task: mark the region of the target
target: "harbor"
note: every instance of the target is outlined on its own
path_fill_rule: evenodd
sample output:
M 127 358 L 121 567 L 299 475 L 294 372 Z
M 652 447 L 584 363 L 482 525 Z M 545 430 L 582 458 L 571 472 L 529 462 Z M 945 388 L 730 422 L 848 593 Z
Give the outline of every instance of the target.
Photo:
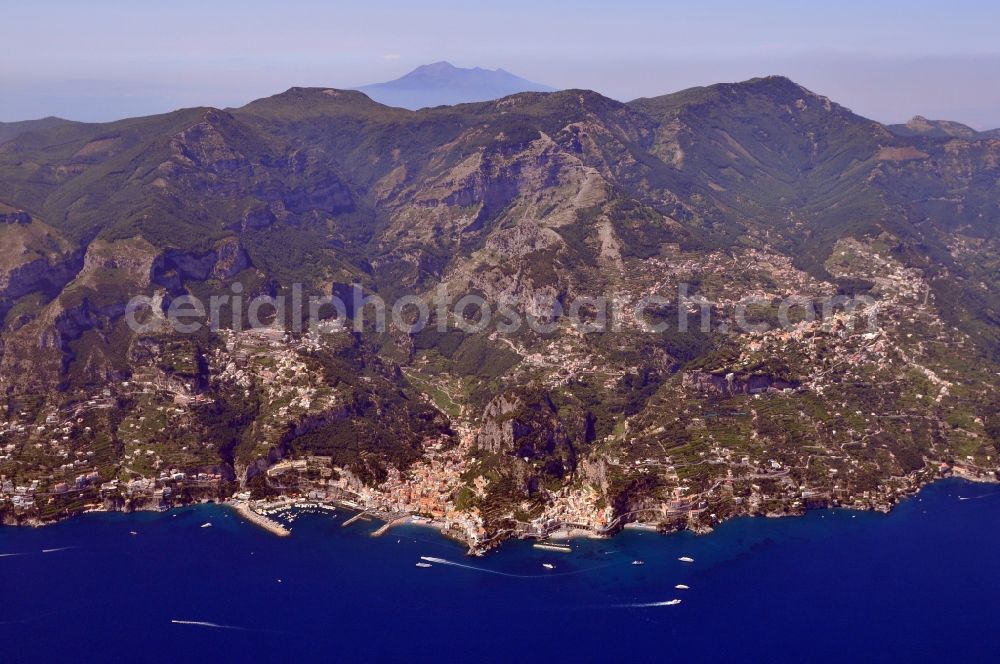
M 243 518 L 253 524 L 279 537 L 286 537 L 291 535 L 291 531 L 280 523 L 252 509 L 249 503 L 241 501 L 230 501 L 225 504 L 232 508 Z
M 257 502 L 239 499 L 224 503 L 231 507 L 244 519 L 278 536 L 285 537 L 291 535 L 291 529 L 282 521 L 291 523 L 302 513 L 335 512 L 335 506 L 326 503 L 302 501 L 298 499 L 286 498 L 268 502 Z M 394 527 L 408 523 L 425 523 L 425 519 L 402 512 L 390 513 L 361 509 L 343 521 L 340 526 L 346 528 L 360 521 L 368 521 L 375 519 L 383 523 L 370 534 L 375 537 L 381 536 Z M 355 504 L 337 503 L 337 505 L 346 509 L 358 510 Z

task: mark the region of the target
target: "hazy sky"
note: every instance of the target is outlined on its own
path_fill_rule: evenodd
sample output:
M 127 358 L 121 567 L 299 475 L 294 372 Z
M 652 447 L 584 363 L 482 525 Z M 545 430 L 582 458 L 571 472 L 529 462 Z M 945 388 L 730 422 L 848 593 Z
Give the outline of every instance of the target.
M 0 121 L 56 115 L 79 120 L 106 120 L 197 105 L 233 106 L 298 85 L 349 87 L 396 78 L 417 65 L 445 59 L 459 66 L 501 67 L 552 87 L 587 87 L 622 100 L 665 93 L 692 86 L 780 72 L 868 117 L 887 122 L 902 121 L 916 114 L 962 121 L 980 129 L 1000 127 L 1000 3 L 982 0 L 787 2 L 608 1 L 471 3 L 367 0 L 363 2 L 256 2 L 252 0 L 175 0 L 171 2 L 49 1 L 0 0 L 4 31 L 0 59 Z

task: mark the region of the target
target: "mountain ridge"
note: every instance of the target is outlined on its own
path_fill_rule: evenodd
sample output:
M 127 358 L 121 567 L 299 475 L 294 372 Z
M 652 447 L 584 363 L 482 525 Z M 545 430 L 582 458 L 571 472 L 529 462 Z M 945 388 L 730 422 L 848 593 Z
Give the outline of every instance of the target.
M 445 520 L 477 551 L 519 531 L 543 536 L 554 523 L 584 524 L 603 535 L 636 517 L 665 529 L 704 529 L 738 514 L 796 513 L 806 505 L 837 504 L 883 509 L 942 471 L 992 478 L 1000 448 L 999 400 L 993 375 L 1000 361 L 999 141 L 899 135 L 779 76 L 622 103 L 591 91 L 524 92 L 494 100 L 411 111 L 382 105 L 358 91 L 296 87 L 235 109 L 197 108 L 97 125 L 60 125 L 20 135 L 0 145 L 0 248 L 0 474 L 40 487 L 36 503 L 0 499 L 0 515 L 11 522 L 57 518 L 95 503 L 118 510 L 250 492 L 256 499 L 288 492 L 347 498 L 385 512 L 422 512 Z M 504 338 L 487 331 L 369 329 L 314 338 L 291 330 L 279 337 L 233 325 L 197 333 L 134 332 L 124 322 L 125 301 L 140 294 L 167 306 L 180 297 L 234 292 L 252 297 L 285 295 L 300 286 L 307 294 L 349 296 L 354 287 L 386 299 L 469 292 L 524 316 L 550 317 L 566 301 L 610 292 L 630 304 L 650 294 L 668 296 L 656 319 L 677 320 L 682 286 L 713 303 L 713 328 L 644 333 L 633 325 L 586 335 L 562 321 L 551 334 L 523 328 Z M 842 315 L 736 336 L 732 306 L 750 293 L 759 299 L 753 316 L 775 322 L 787 297 L 822 299 L 859 294 L 875 299 L 882 326 L 876 331 L 853 329 Z

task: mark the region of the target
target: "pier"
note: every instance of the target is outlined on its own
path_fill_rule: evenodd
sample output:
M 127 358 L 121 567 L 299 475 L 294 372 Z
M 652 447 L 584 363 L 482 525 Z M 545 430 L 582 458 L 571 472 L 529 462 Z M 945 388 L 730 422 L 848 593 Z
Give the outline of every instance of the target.
M 370 534 L 374 537 L 378 537 L 384 534 L 393 527 L 399 525 L 406 523 L 410 520 L 410 515 L 403 513 L 398 514 L 387 517 L 385 523 Z
M 279 523 L 265 516 L 254 511 L 246 502 L 233 502 L 225 503 L 231 507 L 242 517 L 246 520 L 280 537 L 286 537 L 291 535 L 291 531 Z
M 356 514 L 341 524 L 341 527 L 345 527 L 349 526 L 359 520 L 363 518 L 367 518 L 367 512 L 363 511 Z

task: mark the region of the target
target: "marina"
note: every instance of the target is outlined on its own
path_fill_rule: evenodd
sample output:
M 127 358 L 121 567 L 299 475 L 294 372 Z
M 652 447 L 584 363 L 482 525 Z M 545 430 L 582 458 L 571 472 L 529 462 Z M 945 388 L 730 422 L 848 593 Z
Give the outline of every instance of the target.
M 253 524 L 271 533 L 280 537 L 286 537 L 291 535 L 291 531 L 283 525 L 263 514 L 258 513 L 251 508 L 248 503 L 240 501 L 230 501 L 225 504 L 233 509 L 243 518 Z

